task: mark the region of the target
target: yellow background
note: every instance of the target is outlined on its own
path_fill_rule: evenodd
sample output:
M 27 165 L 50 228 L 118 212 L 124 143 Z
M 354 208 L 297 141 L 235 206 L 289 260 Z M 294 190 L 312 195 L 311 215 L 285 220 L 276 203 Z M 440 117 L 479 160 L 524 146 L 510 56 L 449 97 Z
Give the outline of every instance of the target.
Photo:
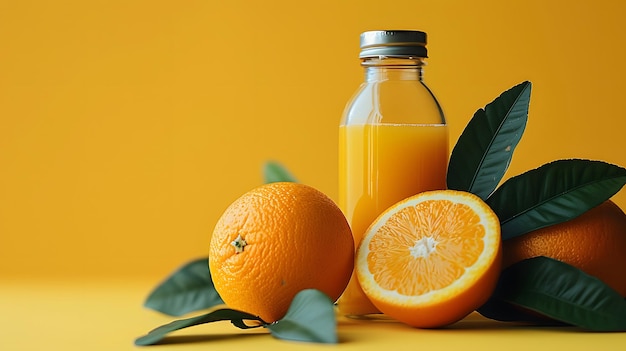
M 590 158 L 626 166 L 624 99 L 626 32 L 623 25 L 626 2 L 616 0 L 576 1 L 460 1 L 380 0 L 258 1 L 233 0 L 175 1 L 67 1 L 0 0 L 0 287 L 10 297 L 45 286 L 42 282 L 115 281 L 145 280 L 128 305 L 140 305 L 144 292 L 182 262 L 205 255 L 212 226 L 228 204 L 244 192 L 261 183 L 261 167 L 266 160 L 277 160 L 285 165 L 302 181 L 337 199 L 337 126 L 344 106 L 363 78 L 357 57 L 360 32 L 373 29 L 419 29 L 428 32 L 430 56 L 424 78 L 442 104 L 451 130 L 451 147 L 474 112 L 508 88 L 527 79 L 533 83 L 529 122 L 507 177 L 559 158 Z M 138 335 L 159 323 L 145 322 L 131 331 Z M 626 196 L 622 191 L 614 198 L 621 207 L 626 206 Z M 14 307 L 14 313 L 37 313 L 27 308 Z M 57 296 L 73 296 L 61 287 Z
M 529 124 L 512 162 L 509 175 L 517 174 L 558 158 L 582 157 L 626 165 L 624 99 L 626 33 L 623 29 L 624 1 L 397 1 L 385 5 L 378 1 L 125 1 L 3 1 L 0 8 L 0 268 L 2 277 L 18 275 L 39 276 L 158 276 L 191 257 L 205 255 L 212 226 L 226 206 L 245 191 L 261 183 L 261 166 L 268 158 L 282 162 L 302 181 L 337 199 L 337 127 L 343 107 L 363 78 L 357 57 L 360 31 L 385 28 L 421 29 L 429 33 L 429 58 L 424 77 L 443 105 L 451 131 L 451 146 L 475 111 L 512 86 L 527 79 L 533 83 Z M 615 200 L 626 206 L 626 198 L 620 193 Z

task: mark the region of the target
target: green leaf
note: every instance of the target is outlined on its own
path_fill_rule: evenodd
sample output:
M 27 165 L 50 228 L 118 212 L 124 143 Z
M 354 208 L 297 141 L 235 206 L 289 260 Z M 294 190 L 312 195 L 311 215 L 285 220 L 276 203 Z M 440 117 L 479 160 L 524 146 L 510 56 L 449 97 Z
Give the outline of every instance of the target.
M 508 322 L 520 322 L 533 324 L 550 325 L 563 325 L 564 323 L 553 320 L 537 315 L 531 314 L 528 310 L 524 310 L 494 295 L 487 302 L 477 309 L 478 313 L 487 318 L 499 321 Z
M 144 304 L 147 307 L 169 315 L 178 316 L 191 312 L 212 307 L 224 303 L 218 294 L 214 287 L 208 266 L 208 258 L 203 258 L 189 262 L 181 267 L 153 290 L 149 295 Z
M 337 330 L 337 323 L 333 303 L 325 294 L 320 291 L 312 289 L 307 289 L 298 293 L 294 298 L 287 313 L 284 318 L 274 323 L 266 326 L 274 337 L 281 339 L 309 342 L 322 343 L 338 343 Z
M 523 134 L 527 121 L 531 88 L 531 82 L 524 82 L 503 93 L 483 109 L 478 109 L 459 138 L 451 154 L 447 175 L 447 185 L 449 189 L 466 191 L 476 194 L 484 200 L 494 191 L 508 168 L 514 151 Z
M 498 188 L 486 201 L 498 216 L 501 224 L 502 239 L 506 240 L 540 228 L 570 220 L 605 201 L 621 189 L 626 182 L 626 169 L 618 166 L 599 161 L 571 159 L 554 161 L 538 168 L 509 179 Z
M 546 257 L 536 257 L 519 262 L 504 270 L 492 298 L 514 304 L 536 312 L 559 321 L 593 331 L 626 331 L 626 300 L 617 292 L 595 277 L 591 276 L 568 264 Z
M 296 178 L 284 167 L 280 164 L 275 162 L 266 162 L 263 167 L 263 174 L 265 183 L 282 182 L 297 182 Z
M 308 289 L 300 292 L 295 296 L 284 318 L 270 325 L 258 317 L 248 313 L 231 309 L 219 309 L 203 315 L 175 321 L 159 327 L 140 337 L 135 340 L 135 345 L 142 346 L 156 344 L 172 332 L 189 327 L 218 321 L 229 320 L 237 327 L 244 329 L 262 327 L 267 327 L 273 336 L 279 339 L 308 342 L 323 343 L 337 343 L 337 325 L 333 303 L 324 293 L 313 289 Z
M 230 309 L 219 309 L 206 314 L 186 319 L 178 320 L 172 322 L 154 329 L 147 334 L 135 340 L 135 345 L 141 346 L 152 345 L 157 343 L 163 339 L 168 334 L 174 331 L 197 325 L 226 320 L 230 320 L 233 325 L 243 329 L 261 327 L 265 323 L 258 317 L 241 311 Z M 250 325 L 245 323 L 245 321 L 250 321 L 259 322 L 255 325 Z

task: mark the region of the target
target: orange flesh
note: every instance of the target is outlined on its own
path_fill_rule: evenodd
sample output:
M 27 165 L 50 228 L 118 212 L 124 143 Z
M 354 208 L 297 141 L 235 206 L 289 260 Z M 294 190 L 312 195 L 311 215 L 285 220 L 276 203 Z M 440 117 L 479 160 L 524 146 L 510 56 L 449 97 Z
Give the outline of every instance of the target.
M 469 206 L 448 201 L 440 201 L 429 200 L 403 209 L 391 216 L 385 225 L 374 234 L 369 245 L 369 253 L 367 258 L 369 271 L 374 272 L 374 279 L 382 288 L 410 296 L 420 295 L 449 286 L 464 274 L 466 267 L 472 266 L 484 250 L 485 227 L 480 223 L 480 218 Z

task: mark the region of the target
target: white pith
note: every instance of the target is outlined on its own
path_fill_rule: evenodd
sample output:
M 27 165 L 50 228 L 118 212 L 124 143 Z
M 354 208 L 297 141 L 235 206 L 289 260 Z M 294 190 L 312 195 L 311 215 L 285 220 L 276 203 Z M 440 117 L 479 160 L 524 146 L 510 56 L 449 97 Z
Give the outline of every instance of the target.
M 412 257 L 416 258 L 421 257 L 428 257 L 436 248 L 437 242 L 433 237 L 427 236 L 416 241 L 414 246 L 409 248 L 410 253 Z

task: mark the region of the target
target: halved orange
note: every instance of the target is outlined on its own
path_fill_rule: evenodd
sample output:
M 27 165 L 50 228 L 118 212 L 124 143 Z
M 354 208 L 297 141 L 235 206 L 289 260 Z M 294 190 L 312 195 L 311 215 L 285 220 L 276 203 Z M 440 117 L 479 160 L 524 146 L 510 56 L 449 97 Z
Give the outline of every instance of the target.
M 460 320 L 482 305 L 492 293 L 498 279 L 501 266 L 501 245 L 499 220 L 491 208 L 478 197 L 468 192 L 449 190 L 438 190 L 421 193 L 406 199 L 394 205 L 381 214 L 367 230 L 357 250 L 356 266 L 357 276 L 365 294 L 379 310 L 388 316 L 415 327 L 432 328 L 444 326 Z

